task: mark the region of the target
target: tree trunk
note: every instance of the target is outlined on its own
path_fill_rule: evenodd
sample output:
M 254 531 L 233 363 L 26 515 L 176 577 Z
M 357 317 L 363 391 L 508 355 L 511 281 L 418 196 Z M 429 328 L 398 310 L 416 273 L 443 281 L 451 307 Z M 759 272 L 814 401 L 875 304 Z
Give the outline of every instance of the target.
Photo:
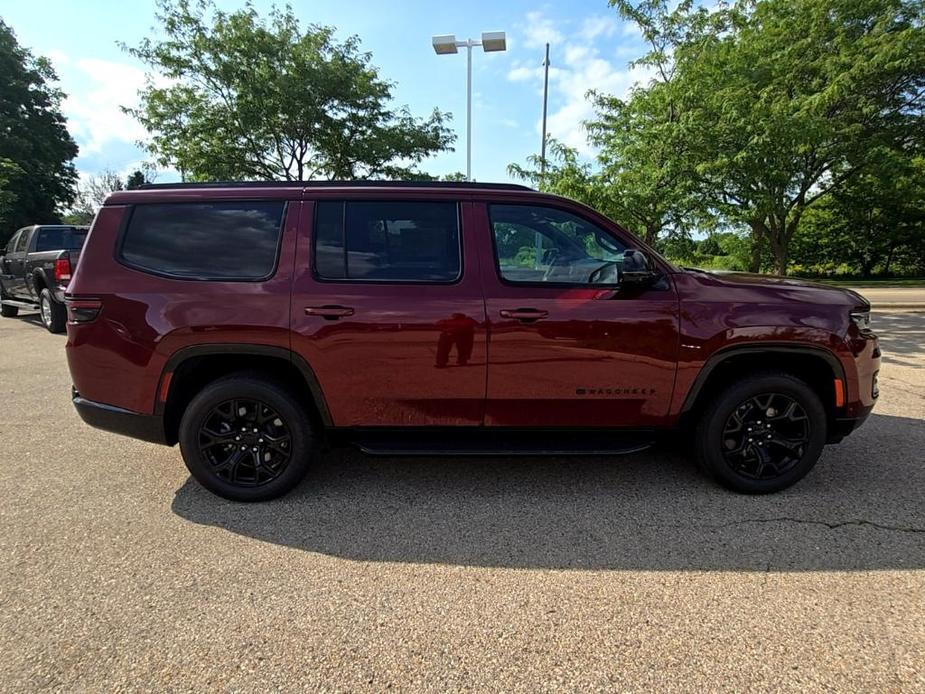
M 775 258 L 775 269 L 778 275 L 782 276 L 786 275 L 789 260 L 787 244 L 772 244 L 772 248 Z
M 751 255 L 748 270 L 752 273 L 760 273 L 761 269 L 765 241 L 764 226 L 761 221 L 751 221 L 750 225 L 752 232 L 752 238 Z
M 652 225 L 647 225 L 645 230 L 644 237 L 644 241 L 649 245 L 654 247 L 660 230 L 660 226 Z
M 894 239 L 890 244 L 888 253 L 885 262 L 883 270 L 883 274 L 888 277 L 890 274 L 890 268 L 892 263 L 896 248 L 896 242 Z

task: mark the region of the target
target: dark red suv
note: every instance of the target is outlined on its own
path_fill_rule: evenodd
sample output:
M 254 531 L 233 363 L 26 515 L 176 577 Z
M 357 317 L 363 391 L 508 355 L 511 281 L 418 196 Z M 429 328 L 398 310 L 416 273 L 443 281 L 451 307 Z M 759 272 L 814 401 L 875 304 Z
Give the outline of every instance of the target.
M 662 432 L 692 436 L 695 459 L 720 482 L 740 492 L 773 492 L 794 483 L 812 468 L 826 443 L 836 443 L 866 419 L 876 401 L 880 350 L 869 328 L 869 303 L 853 292 L 781 278 L 710 273 L 676 267 L 614 223 L 580 204 L 515 185 L 382 183 L 155 185 L 111 195 L 97 216 L 68 291 L 68 356 L 78 413 L 90 425 L 167 445 L 178 443 L 191 474 L 214 493 L 237 500 L 267 499 L 287 492 L 302 479 L 316 450 L 332 444 L 353 444 L 372 454 L 619 454 L 647 447 Z

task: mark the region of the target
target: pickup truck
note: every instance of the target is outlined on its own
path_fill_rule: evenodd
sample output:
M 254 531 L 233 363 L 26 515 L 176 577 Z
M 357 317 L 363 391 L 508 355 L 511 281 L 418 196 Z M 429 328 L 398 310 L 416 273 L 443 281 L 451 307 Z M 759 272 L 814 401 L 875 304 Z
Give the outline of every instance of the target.
M 0 313 L 4 317 L 15 317 L 20 309 L 39 310 L 43 325 L 52 333 L 63 333 L 66 327 L 66 311 L 64 303 L 64 293 L 78 259 L 88 231 L 87 227 L 63 225 L 35 225 L 19 229 L 9 241 L 0 260 Z

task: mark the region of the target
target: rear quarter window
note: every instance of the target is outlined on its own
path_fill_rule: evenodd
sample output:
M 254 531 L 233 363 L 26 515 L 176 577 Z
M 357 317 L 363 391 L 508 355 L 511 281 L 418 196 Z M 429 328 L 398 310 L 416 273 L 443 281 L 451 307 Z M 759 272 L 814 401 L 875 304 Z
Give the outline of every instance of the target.
M 259 280 L 272 276 L 276 265 L 285 203 L 281 201 L 256 202 L 237 201 L 233 202 L 148 204 L 135 205 L 123 235 L 119 251 L 119 260 L 127 266 L 156 274 L 186 279 Z

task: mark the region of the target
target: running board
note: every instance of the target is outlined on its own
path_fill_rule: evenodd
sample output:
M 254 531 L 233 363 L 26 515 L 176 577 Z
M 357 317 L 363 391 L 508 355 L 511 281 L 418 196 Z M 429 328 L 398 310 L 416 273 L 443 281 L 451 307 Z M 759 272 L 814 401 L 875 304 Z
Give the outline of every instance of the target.
M 11 299 L 0 299 L 0 304 L 13 307 L 21 308 L 29 310 L 37 310 L 41 307 L 36 303 Z
M 403 432 L 399 430 L 386 432 L 355 432 L 346 439 L 366 454 L 380 456 L 515 456 L 624 455 L 642 451 L 654 444 L 654 438 L 650 432 L 626 432 L 516 431 L 497 432 L 484 430 L 456 432 L 428 432 L 419 430 Z

